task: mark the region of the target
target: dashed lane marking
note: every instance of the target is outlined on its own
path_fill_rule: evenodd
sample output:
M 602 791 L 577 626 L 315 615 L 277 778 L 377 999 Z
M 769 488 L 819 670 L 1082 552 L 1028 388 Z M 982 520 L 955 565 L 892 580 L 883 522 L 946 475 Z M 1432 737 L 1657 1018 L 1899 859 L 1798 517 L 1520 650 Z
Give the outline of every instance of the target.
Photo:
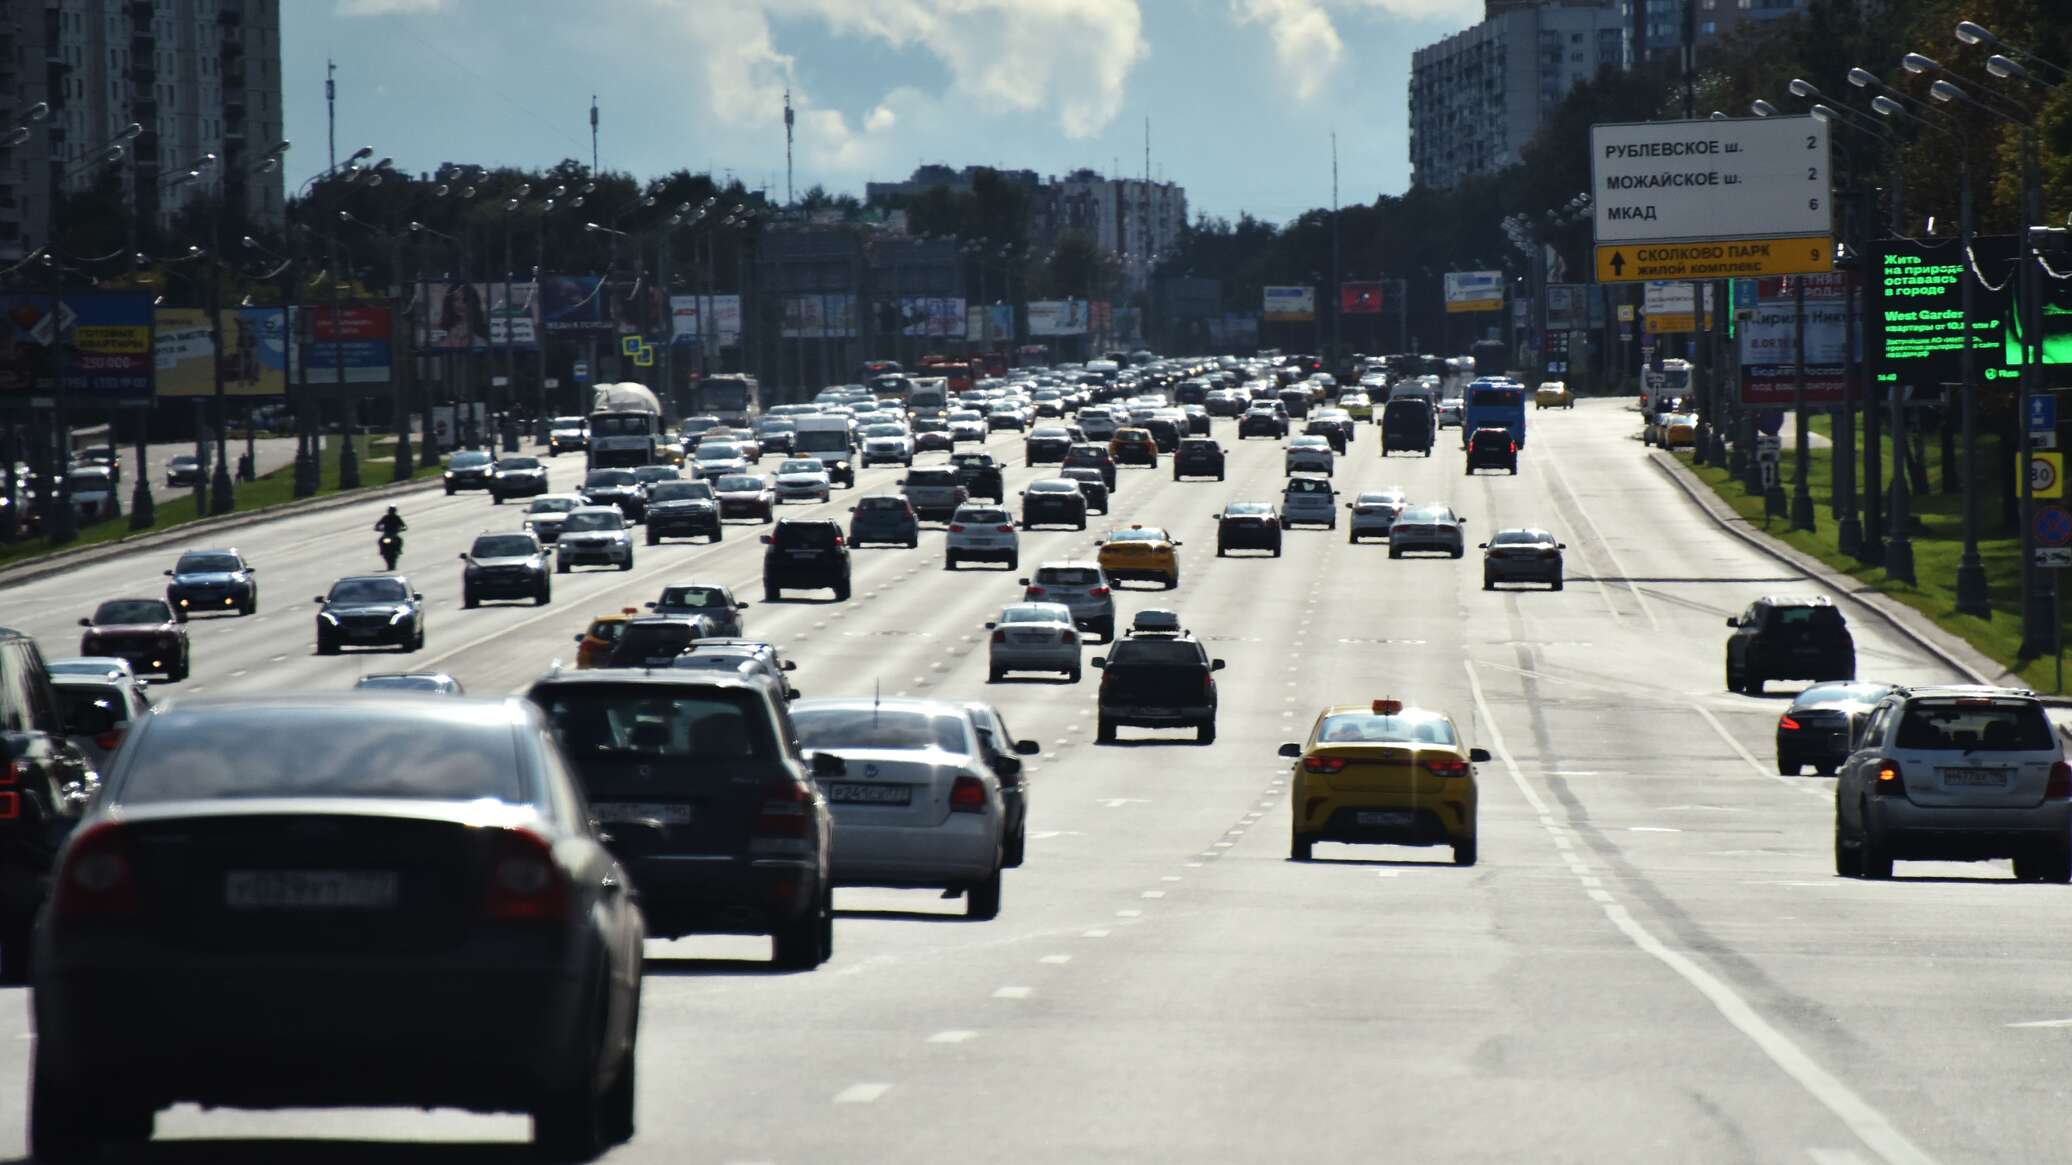
M 1011 986 L 999 987 L 992 993 L 992 997 L 998 999 L 1026 999 L 1032 992 L 1032 988 L 1025 986 Z
M 890 1083 L 866 1082 L 851 1085 L 834 1096 L 833 1102 L 839 1104 L 867 1104 L 875 1102 L 883 1096 L 894 1086 Z

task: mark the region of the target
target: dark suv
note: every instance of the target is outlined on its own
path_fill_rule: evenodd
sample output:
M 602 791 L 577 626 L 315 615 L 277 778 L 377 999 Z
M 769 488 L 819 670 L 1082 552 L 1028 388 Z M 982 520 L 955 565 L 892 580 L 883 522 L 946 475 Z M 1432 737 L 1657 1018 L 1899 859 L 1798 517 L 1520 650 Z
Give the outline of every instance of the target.
M 895 495 L 872 495 L 860 499 L 851 508 L 849 540 L 852 545 L 859 546 L 869 543 L 890 544 L 913 548 L 918 547 L 919 519 L 912 505 L 903 497 Z
M 1728 616 L 1726 624 L 1735 631 L 1725 644 L 1725 679 L 1728 690 L 1760 696 L 1768 680 L 1790 679 L 1817 681 L 1854 680 L 1856 671 L 1853 640 L 1841 613 L 1827 596 L 1766 596 L 1753 602 L 1741 616 Z
M 46 892 L 46 879 L 56 850 L 98 789 L 98 779 L 85 755 L 68 738 L 62 714 L 36 643 L 21 632 L 0 628 L 0 769 L 12 773 L 11 781 L 0 795 L 0 980 L 15 984 L 26 979 L 32 924 Z
M 464 564 L 463 607 L 473 610 L 483 599 L 528 599 L 538 606 L 550 602 L 552 571 L 547 551 L 532 532 L 486 533 L 477 537 L 469 552 L 459 555 Z
M 850 598 L 851 583 L 850 554 L 838 522 L 822 519 L 786 519 L 778 521 L 771 533 L 762 536 L 766 546 L 763 569 L 764 601 L 777 601 L 783 590 L 831 588 L 838 602 Z
M 990 452 L 973 452 L 952 453 L 950 461 L 962 479 L 970 499 L 987 498 L 997 505 L 1004 501 L 1004 479 L 1000 465 Z
M 769 684 L 712 672 L 673 669 L 656 672 L 557 672 L 535 682 L 526 693 L 551 726 L 612 851 L 638 888 L 649 935 L 662 939 L 707 933 L 771 934 L 776 965 L 809 970 L 830 957 L 833 934 L 829 864 L 832 820 L 814 777 L 843 771 L 838 757 L 803 757 L 781 695 Z
M 1180 441 L 1173 459 L 1173 479 L 1177 481 L 1185 477 L 1212 477 L 1221 482 L 1225 477 L 1225 454 L 1218 442 L 1210 438 L 1189 437 Z
M 1517 474 L 1518 462 L 1517 445 L 1510 432 L 1504 428 L 1487 427 L 1477 429 L 1469 436 L 1466 452 L 1465 473 L 1471 475 L 1479 469 L 1502 469 L 1513 475 Z
M 1114 743 L 1118 726 L 1158 728 L 1195 728 L 1199 744 L 1214 743 L 1218 702 L 1213 672 L 1225 667 L 1222 659 L 1211 659 L 1200 642 L 1188 633 L 1150 635 L 1134 633 L 1114 643 L 1105 656 L 1095 656 L 1090 663 L 1103 672 L 1098 698 L 1097 742 Z

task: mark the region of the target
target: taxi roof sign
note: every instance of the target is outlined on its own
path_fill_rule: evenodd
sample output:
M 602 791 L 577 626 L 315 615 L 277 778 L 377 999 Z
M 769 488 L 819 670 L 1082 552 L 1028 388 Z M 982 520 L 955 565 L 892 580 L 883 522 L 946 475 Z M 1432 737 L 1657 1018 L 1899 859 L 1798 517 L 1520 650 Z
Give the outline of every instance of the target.
M 1403 706 L 1402 701 L 1391 698 L 1375 699 L 1371 705 L 1373 713 L 1379 715 L 1395 715 L 1401 713 Z

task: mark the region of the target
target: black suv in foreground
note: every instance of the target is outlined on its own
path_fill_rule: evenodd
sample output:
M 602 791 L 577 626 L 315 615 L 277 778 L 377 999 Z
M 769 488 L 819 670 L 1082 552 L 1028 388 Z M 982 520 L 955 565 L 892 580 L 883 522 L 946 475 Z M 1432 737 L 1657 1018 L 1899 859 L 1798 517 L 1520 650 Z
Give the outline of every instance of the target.
M 1725 650 L 1725 682 L 1729 691 L 1761 696 L 1766 681 L 1786 679 L 1817 681 L 1854 680 L 1856 672 L 1853 640 L 1841 613 L 1826 595 L 1807 596 L 1765 596 L 1752 603 L 1741 616 L 1727 616 L 1726 625 L 1734 630 Z
M 610 848 L 637 885 L 649 935 L 660 939 L 711 933 L 772 935 L 774 963 L 792 969 L 811 969 L 830 957 L 834 932 L 830 883 L 831 816 L 814 777 L 840 774 L 845 766 L 832 754 L 810 760 L 801 753 L 774 686 L 712 671 L 673 669 L 646 673 L 595 671 L 553 673 L 535 682 L 526 693 L 552 728 Z
M 1225 477 L 1225 454 L 1218 442 L 1210 438 L 1189 437 L 1180 441 L 1173 459 L 1172 475 L 1175 481 L 1188 477 L 1212 477 L 1221 482 Z
M 1210 658 L 1202 644 L 1187 632 L 1148 634 L 1134 631 L 1112 645 L 1105 656 L 1095 656 L 1090 663 L 1103 671 L 1098 697 L 1097 742 L 1114 743 L 1118 726 L 1157 728 L 1195 728 L 1200 745 L 1215 742 L 1218 701 L 1212 672 L 1223 669 L 1224 660 Z
M 1518 462 L 1517 445 L 1510 432 L 1501 428 L 1477 428 L 1469 437 L 1466 452 L 1465 473 L 1471 475 L 1479 469 L 1502 469 L 1513 475 L 1517 474 Z
M 850 598 L 851 578 L 849 551 L 838 522 L 822 519 L 782 519 L 762 539 L 766 546 L 763 569 L 764 601 L 777 601 L 784 589 L 832 589 L 837 602 Z
M 34 641 L 20 632 L 0 627 L 0 769 L 14 774 L 0 797 L 0 981 L 21 983 L 27 976 L 33 922 L 46 893 L 46 880 L 56 851 L 98 789 L 98 779 L 86 756 L 70 741 L 41 655 Z

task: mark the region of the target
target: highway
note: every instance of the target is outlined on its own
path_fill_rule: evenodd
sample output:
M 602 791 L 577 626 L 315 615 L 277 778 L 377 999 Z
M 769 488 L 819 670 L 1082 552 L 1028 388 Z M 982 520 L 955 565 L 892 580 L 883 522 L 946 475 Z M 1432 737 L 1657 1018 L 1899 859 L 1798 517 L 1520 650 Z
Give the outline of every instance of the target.
M 374 503 L 257 524 L 226 538 L 260 566 L 261 614 L 192 623 L 194 676 L 165 695 L 346 688 L 363 671 L 441 668 L 479 695 L 515 690 L 562 657 L 589 616 L 653 599 L 664 583 L 720 580 L 752 600 L 744 630 L 784 647 L 803 693 L 990 697 L 1018 736 L 1037 738 L 1027 865 L 1010 872 L 998 921 L 965 922 L 961 903 L 914 891 L 840 890 L 834 959 L 814 973 L 771 973 L 761 938 L 651 942 L 640 1036 L 639 1134 L 609 1162 L 1217 1161 L 1368 1160 L 1934 1162 L 2041 1160 L 2064 1156 L 2061 1103 L 2072 1068 L 2072 1000 L 2063 989 L 2072 893 L 2009 880 L 2007 864 L 1902 864 L 1891 883 L 1837 879 L 1831 858 L 1832 780 L 1776 776 L 1769 741 L 1785 696 L 1732 696 L 1722 686 L 1723 619 L 1763 592 L 1809 590 L 1806 580 L 1718 528 L 1647 461 L 1624 403 L 1590 400 L 1570 412 L 1533 412 L 1519 475 L 1465 477 L 1450 429 L 1431 458 L 1377 458 L 1377 430 L 1365 426 L 1336 475 L 1344 494 L 1393 484 L 1466 514 L 1471 545 L 1501 526 L 1544 525 L 1567 542 L 1568 589 L 1482 592 L 1477 557 L 1389 560 L 1385 543 L 1348 545 L 1343 531 L 1291 530 L 1283 558 L 1213 557 L 1213 512 L 1228 500 L 1279 496 L 1282 445 L 1216 429 L 1232 456 L 1228 482 L 1174 482 L 1167 471 L 1121 470 L 1115 520 L 1168 526 L 1185 542 L 1180 590 L 1129 589 L 1120 611 L 1172 605 L 1224 660 L 1218 741 L 1125 729 L 1119 745 L 1093 744 L 1095 671 L 1082 682 L 986 682 L 984 621 L 1021 594 L 1013 572 L 943 569 L 939 526 L 914 550 L 857 550 L 854 599 L 761 603 L 759 525 L 731 523 L 721 545 L 639 546 L 635 570 L 556 575 L 552 605 L 460 608 L 460 551 L 477 531 L 513 528 L 523 505 L 493 507 L 483 494 L 409 494 L 404 572 L 431 602 L 425 651 L 315 657 L 311 599 L 342 573 L 375 571 Z M 1453 869 L 1445 851 L 1318 846 L 1313 864 L 1290 863 L 1282 741 L 1301 740 L 1318 706 L 1383 696 L 1446 708 L 1481 747 L 1481 864 Z M 526 1159 L 524 1118 L 396 1111 L 248 1113 L 184 1108 L 161 1114 L 149 1162 L 364 1161 L 495 1162 Z M 175 553 L 162 547 L 0 590 L 0 619 L 67 656 L 94 601 L 158 592 Z M 0 1014 L 0 1147 L 22 1145 L 31 1034 L 26 991 L 8 990 Z M 1946 666 L 1846 602 L 1863 679 L 1956 681 Z M 1023 533 L 1022 564 L 1093 554 L 1091 530 Z M 899 470 L 877 467 L 829 503 L 783 511 L 845 515 L 852 496 L 891 489 Z M 1010 492 L 1037 476 L 1003 434 Z M 580 478 L 578 458 L 551 461 L 558 489 Z

